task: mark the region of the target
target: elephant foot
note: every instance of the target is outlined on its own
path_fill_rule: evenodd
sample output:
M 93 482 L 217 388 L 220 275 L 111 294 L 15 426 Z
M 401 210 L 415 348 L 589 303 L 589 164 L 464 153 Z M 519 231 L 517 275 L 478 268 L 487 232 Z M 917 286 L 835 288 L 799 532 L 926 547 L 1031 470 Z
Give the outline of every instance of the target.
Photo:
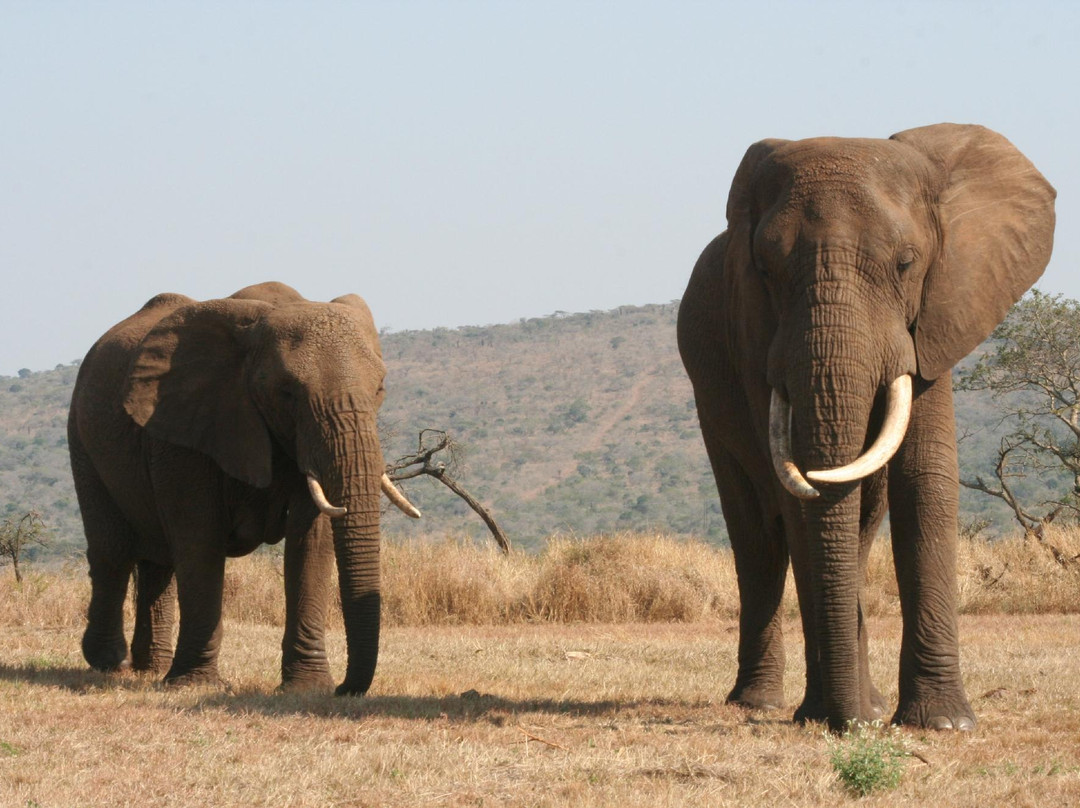
M 368 687 L 361 688 L 348 684 L 350 683 L 345 682 L 335 688 L 335 696 L 362 696 L 366 694 Z
M 217 687 L 223 684 L 216 665 L 207 667 L 177 672 L 175 664 L 164 677 L 163 683 L 166 687 L 175 688 L 194 686 L 206 686 Z
M 169 671 L 172 665 L 173 657 L 171 650 L 163 652 L 137 653 L 133 648 L 131 659 L 131 666 L 133 670 L 142 673 L 152 673 L 159 674 Z
M 793 721 L 798 724 L 815 723 L 823 723 L 827 721 L 828 716 L 823 704 L 819 700 L 805 698 L 796 710 L 793 717 Z
M 901 702 L 892 719 L 893 724 L 936 730 L 974 731 L 977 722 L 972 709 L 966 698 L 962 694 L 959 698 Z
M 751 710 L 760 711 L 769 711 L 781 709 L 785 706 L 782 687 L 776 686 L 736 686 L 726 697 L 726 702 Z
M 333 678 L 328 670 L 296 671 L 283 672 L 282 681 L 278 689 L 282 692 L 329 691 L 334 689 L 335 683 Z
M 846 730 L 851 723 L 872 723 L 876 721 L 880 721 L 886 712 L 882 705 L 863 706 L 860 710 L 860 714 L 849 718 L 838 718 L 831 716 L 825 708 L 823 703 L 817 700 L 804 700 L 794 713 L 793 720 L 796 724 L 818 723 L 825 724 L 831 731 L 840 733 Z
M 128 666 L 130 662 L 127 644 L 123 636 L 102 640 L 87 630 L 82 639 L 82 650 L 84 658 L 92 669 L 106 672 L 115 671 Z

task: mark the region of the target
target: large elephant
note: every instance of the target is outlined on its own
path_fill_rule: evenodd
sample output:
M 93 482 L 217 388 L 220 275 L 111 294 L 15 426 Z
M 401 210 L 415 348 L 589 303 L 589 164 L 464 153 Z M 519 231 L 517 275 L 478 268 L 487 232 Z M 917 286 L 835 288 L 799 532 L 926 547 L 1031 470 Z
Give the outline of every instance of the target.
M 903 620 L 896 723 L 943 729 L 973 729 L 975 721 L 960 675 L 956 610 L 956 563 L 958 480 L 950 368 L 988 335 L 1045 268 L 1052 250 L 1055 190 L 1006 138 L 978 126 L 942 124 L 903 131 L 887 139 L 764 140 L 749 147 L 735 175 L 727 204 L 728 229 L 708 245 L 695 266 L 678 315 L 680 353 L 694 388 L 699 418 L 734 551 L 741 605 L 737 680 L 727 699 L 756 709 L 781 706 L 784 659 L 779 609 L 789 557 L 794 573 L 805 639 L 806 692 L 795 719 L 826 720 L 833 728 L 883 715 L 887 706 L 868 676 L 866 628 L 860 598 L 868 550 L 888 508 Z
M 376 427 L 385 373 L 377 332 L 368 307 L 356 294 L 326 303 L 309 302 L 285 284 L 267 283 L 245 288 L 229 298 L 199 302 L 177 294 L 160 294 L 100 338 L 82 363 L 74 391 L 68 427 L 71 464 L 86 533 L 92 592 L 82 650 L 91 667 L 108 670 L 130 662 L 135 669 L 165 671 L 167 683 L 216 681 L 225 559 L 285 538 L 286 625 L 283 639 L 282 680 L 286 687 L 332 686 L 323 633 L 336 560 L 348 647 L 347 673 L 338 693 L 364 693 L 376 667 L 380 618 L 379 557 L 380 490 L 410 516 L 420 516 L 385 476 Z M 133 568 L 136 572 L 136 616 L 130 658 L 124 633 L 123 603 Z M 172 638 L 176 599 L 179 603 L 180 627 L 174 656 Z

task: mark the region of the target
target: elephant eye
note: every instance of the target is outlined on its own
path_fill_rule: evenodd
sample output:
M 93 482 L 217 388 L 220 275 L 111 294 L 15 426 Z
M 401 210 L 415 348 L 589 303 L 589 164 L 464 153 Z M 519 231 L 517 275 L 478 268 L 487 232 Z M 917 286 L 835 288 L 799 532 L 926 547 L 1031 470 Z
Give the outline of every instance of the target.
M 897 263 L 897 267 L 900 272 L 906 271 L 915 262 L 916 256 L 915 251 L 911 248 L 907 248 L 901 252 Z

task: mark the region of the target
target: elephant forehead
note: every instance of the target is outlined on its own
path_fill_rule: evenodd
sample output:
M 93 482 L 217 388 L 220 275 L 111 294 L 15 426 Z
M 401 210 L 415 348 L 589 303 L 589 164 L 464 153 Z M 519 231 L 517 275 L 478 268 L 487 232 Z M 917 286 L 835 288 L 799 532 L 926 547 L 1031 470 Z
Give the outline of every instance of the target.
M 273 336 L 283 352 L 293 356 L 294 361 L 315 362 L 330 360 L 345 361 L 354 361 L 358 358 L 377 359 L 377 353 L 371 343 L 371 330 L 363 320 L 344 307 L 324 305 L 299 305 L 275 310 L 267 315 L 265 326 Z
M 819 138 L 786 144 L 775 156 L 775 163 L 787 187 L 787 194 L 794 200 L 816 200 L 818 204 L 833 199 L 844 199 L 849 203 L 868 205 L 882 199 L 897 198 L 906 201 L 921 190 L 919 172 L 911 164 L 910 155 L 895 143 L 886 140 L 868 139 Z

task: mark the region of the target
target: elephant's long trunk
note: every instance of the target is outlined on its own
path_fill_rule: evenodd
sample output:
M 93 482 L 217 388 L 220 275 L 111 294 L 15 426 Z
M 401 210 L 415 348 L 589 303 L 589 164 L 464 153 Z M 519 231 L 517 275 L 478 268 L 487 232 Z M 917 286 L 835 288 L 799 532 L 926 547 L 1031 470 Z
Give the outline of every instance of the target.
M 820 686 L 820 709 L 833 728 L 842 728 L 847 721 L 861 717 L 859 648 L 859 545 L 861 486 L 856 480 L 821 486 L 819 497 L 802 502 L 807 529 L 807 554 L 810 590 L 803 616 L 811 621 Z M 803 341 L 786 378 L 794 415 L 794 454 L 803 468 L 832 469 L 851 465 L 863 454 L 870 416 L 882 371 L 875 365 L 866 337 L 853 330 L 840 332 L 831 324 L 856 321 L 850 311 L 820 311 L 821 322 L 812 321 L 799 332 Z
M 318 430 L 321 434 L 311 436 L 312 472 L 323 485 L 308 485 L 317 505 L 321 494 L 324 502 L 333 509 L 331 522 L 348 653 L 348 663 L 344 681 L 337 689 L 338 694 L 363 694 L 370 686 L 377 664 L 380 624 L 381 599 L 380 588 L 380 514 L 383 462 L 372 416 L 348 408 L 339 412 L 327 407 L 320 414 L 323 421 Z

